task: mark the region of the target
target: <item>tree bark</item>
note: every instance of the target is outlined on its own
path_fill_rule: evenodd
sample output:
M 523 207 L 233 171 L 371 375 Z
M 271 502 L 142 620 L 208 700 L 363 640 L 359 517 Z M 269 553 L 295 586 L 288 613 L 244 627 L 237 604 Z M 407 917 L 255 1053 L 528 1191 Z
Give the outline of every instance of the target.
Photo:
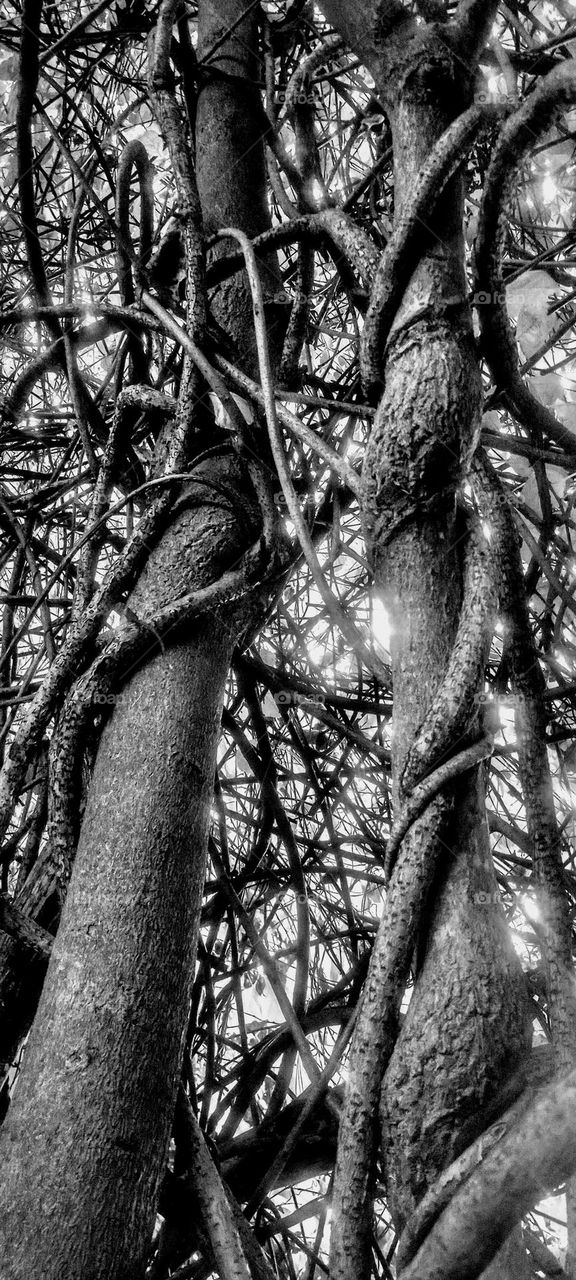
M 431 249 L 420 258 L 398 314 L 385 369 L 386 390 L 379 406 L 365 462 L 364 517 L 376 583 L 389 609 L 392 624 L 395 737 L 393 763 L 396 791 L 406 752 L 445 672 L 456 629 L 462 593 L 461 547 L 464 530 L 454 503 L 479 426 L 481 383 L 467 308 L 445 305 L 448 299 L 465 298 L 462 183 L 458 177 L 447 189 L 431 222 Z M 530 1048 L 531 1033 L 524 980 L 506 928 L 490 853 L 485 812 L 483 777 L 467 775 L 456 788 L 456 808 L 446 827 L 444 869 L 431 912 L 425 958 L 382 1091 L 381 1116 L 388 1190 L 397 1222 L 405 1221 L 425 1190 L 457 1152 L 460 1127 L 494 1094 Z M 470 87 L 442 28 L 432 26 L 414 35 L 408 56 L 391 37 L 389 81 L 400 93 L 385 95 L 394 134 L 397 216 L 429 152 L 454 117 L 468 105 Z M 390 485 L 407 488 L 415 517 L 388 543 L 383 516 L 390 510 Z M 425 304 L 431 314 L 403 328 L 406 319 Z
M 385 391 L 379 403 L 364 463 L 363 520 L 376 591 L 383 597 L 391 622 L 394 695 L 393 779 L 396 804 L 402 803 L 401 773 L 407 752 L 447 668 L 462 600 L 462 551 L 465 532 L 456 501 L 478 433 L 482 399 L 480 372 L 473 341 L 464 265 L 462 181 L 458 177 L 448 185 L 434 213 L 422 230 L 424 252 L 419 256 L 391 331 L 384 367 Z M 409 1008 L 382 1085 L 381 1137 L 388 1198 L 396 1225 L 402 1228 L 427 1188 L 459 1150 L 461 1130 L 499 1088 L 530 1048 L 531 1030 L 524 979 L 507 930 L 490 853 L 485 813 L 483 772 L 474 771 L 452 786 L 454 805 L 442 832 L 445 853 L 418 959 L 419 972 Z M 330 0 L 322 8 L 371 69 L 391 123 L 394 149 L 396 222 L 435 143 L 450 124 L 469 105 L 474 69 L 459 59 L 451 26 L 408 22 L 395 5 L 346 7 Z M 519 1280 L 526 1265 L 518 1239 L 509 1241 L 486 1275 L 491 1280 Z M 426 813 L 408 837 L 413 843 L 426 836 Z M 472 738 L 481 729 L 477 717 L 467 727 Z
M 5 1280 L 54 1280 L 68 1274 L 90 1279 L 141 1277 L 153 1224 L 158 1186 L 165 1165 L 193 967 L 223 689 L 234 641 L 250 614 L 245 607 L 203 620 L 189 641 L 174 646 L 139 670 L 122 690 L 101 740 L 69 892 L 22 1071 L 0 1140 L 2 1163 L 0 1246 Z M 249 510 L 239 474 L 230 499 L 244 519 L 217 502 L 208 506 L 204 485 L 200 496 L 205 505 L 181 512 L 152 556 L 129 602 L 140 618 L 192 587 L 204 584 L 237 559 L 238 549 L 257 529 L 256 512 Z M 210 478 L 222 485 L 231 465 L 221 460 Z
M 257 56 L 259 19 L 256 6 L 247 6 L 243 0 L 227 0 L 223 5 L 199 4 L 198 56 L 204 66 L 204 78 L 198 98 L 196 122 L 197 178 L 207 236 L 226 226 L 239 227 L 252 239 L 267 229 L 270 223 L 266 194 L 266 172 L 263 136 L 265 121 L 258 81 L 263 77 Z M 245 272 L 240 272 L 221 284 L 211 303 L 216 319 L 232 338 L 240 365 L 253 375 L 257 369 L 257 363 L 251 297 Z M 260 269 L 272 363 L 277 364 L 281 353 L 288 311 L 276 251 L 260 254 Z M 215 247 L 214 256 L 221 256 L 238 248 L 234 242 L 223 240 Z
M 23 1066 L 0 1140 L 0 1252 L 5 1280 L 60 1280 L 66 1274 L 88 1280 L 141 1280 L 149 1251 L 160 1183 L 165 1167 L 189 1005 L 223 694 L 233 648 L 247 626 L 254 624 L 263 607 L 263 592 L 255 587 L 242 600 L 200 620 L 189 637 L 148 660 L 124 685 L 102 735 L 68 895 Z M 227 452 L 200 464 L 182 507 L 152 553 L 128 603 L 143 622 L 165 603 L 211 582 L 236 564 L 259 535 L 262 513 L 245 469 Z M 253 235 L 267 226 L 262 139 L 254 82 L 255 19 L 252 15 L 218 50 L 224 58 L 233 42 L 245 61 L 234 63 L 235 82 L 209 82 L 200 97 L 197 144 L 198 176 L 206 225 L 213 230 L 225 220 Z M 218 316 L 254 371 L 253 327 L 244 277 L 231 281 Z M 241 7 L 232 0 L 220 7 L 219 31 L 234 24 Z M 210 4 L 200 5 L 201 38 L 206 41 L 215 21 Z

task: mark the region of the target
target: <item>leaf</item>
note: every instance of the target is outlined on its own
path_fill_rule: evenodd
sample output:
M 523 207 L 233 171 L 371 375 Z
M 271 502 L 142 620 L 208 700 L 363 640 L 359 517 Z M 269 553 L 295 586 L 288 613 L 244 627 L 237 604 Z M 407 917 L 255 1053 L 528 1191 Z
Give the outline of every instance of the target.
M 552 508 L 557 511 L 559 510 L 564 496 L 567 475 L 563 469 L 550 465 L 546 465 L 546 473 L 549 485 Z M 542 510 L 536 478 L 532 470 L 522 488 L 522 501 L 542 518 Z
M 517 339 L 525 358 L 529 359 L 551 338 L 555 327 L 554 318 L 535 309 L 523 308 L 518 317 L 516 331 Z
M 0 60 L 0 84 L 13 82 L 18 70 L 18 56 L 15 54 Z
M 565 401 L 555 405 L 555 412 L 557 417 L 570 431 L 576 435 L 576 403 Z
M 476 238 L 478 230 L 479 217 L 477 212 L 474 212 L 469 218 L 466 226 L 465 233 L 466 242 L 468 246 L 472 245 Z
M 530 358 L 550 337 L 555 328 L 555 317 L 548 313 L 550 295 L 557 290 L 556 283 L 548 272 L 539 269 L 525 273 L 506 288 L 506 301 L 509 314 L 516 322 L 517 339 L 526 358 Z
M 556 283 L 548 272 L 541 269 L 537 269 L 526 272 L 506 287 L 506 302 L 509 314 L 515 319 L 524 308 L 529 308 L 538 312 L 547 308 L 549 295 L 557 289 Z
M 236 763 L 238 772 L 250 773 L 252 768 L 241 750 L 237 748 L 236 755 Z
M 277 718 L 280 714 L 279 708 L 275 700 L 270 691 L 267 691 L 262 704 L 263 715 L 267 718 Z
M 482 423 L 483 428 L 492 432 L 499 432 L 501 429 L 501 422 L 499 414 L 496 410 L 491 410 L 483 414 Z
M 122 130 L 126 141 L 140 140 L 144 143 L 147 153 L 151 159 L 164 157 L 165 153 L 165 149 L 162 137 L 158 129 L 153 124 L 145 123 L 138 123 Z
M 565 390 L 560 376 L 553 371 L 544 375 L 537 375 L 533 377 L 531 387 L 538 398 L 544 405 L 551 407 L 557 401 L 564 401 Z

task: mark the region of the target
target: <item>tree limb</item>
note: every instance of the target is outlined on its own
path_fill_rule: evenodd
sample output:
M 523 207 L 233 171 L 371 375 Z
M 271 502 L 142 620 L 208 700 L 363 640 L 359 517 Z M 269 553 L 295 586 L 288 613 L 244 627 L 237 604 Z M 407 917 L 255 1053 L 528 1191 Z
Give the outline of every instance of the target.
M 488 39 L 490 31 L 498 10 L 498 0 L 460 0 L 453 24 L 460 55 L 475 64 Z
M 518 1122 L 485 1157 L 452 1199 L 414 1259 L 399 1275 L 404 1280 L 473 1280 L 480 1276 L 516 1224 L 544 1195 L 561 1185 L 576 1170 L 576 1069 L 570 1074 L 542 1090 L 531 1107 L 523 1113 Z
M 181 1126 L 185 1134 L 188 1162 L 188 1177 L 201 1210 L 221 1280 L 249 1280 L 250 1272 L 238 1230 L 222 1183 L 209 1152 L 203 1135 L 184 1088 L 180 1085 L 177 1106 Z
M 52 936 L 42 927 L 18 908 L 3 892 L 0 896 L 0 929 L 32 951 L 39 956 L 49 959 L 51 953 L 53 940 Z
M 520 373 L 516 342 L 507 313 L 501 263 L 506 228 L 505 210 L 514 190 L 518 172 L 527 152 L 532 150 L 562 108 L 567 109 L 576 101 L 576 77 L 573 63 L 569 62 L 550 73 L 540 84 L 519 110 L 508 120 L 501 133 L 488 170 L 480 212 L 478 235 L 476 241 L 476 275 L 474 301 L 478 307 L 483 352 L 496 386 L 506 392 L 507 406 L 521 424 L 529 427 L 531 436 L 536 428 L 572 455 L 576 451 L 573 435 L 529 389 Z
M 354 51 L 377 80 L 381 71 L 382 47 L 388 36 L 402 26 L 411 27 L 415 20 L 398 0 L 362 0 L 352 5 L 343 0 L 322 0 L 320 7 L 326 18 L 340 35 L 348 47 Z

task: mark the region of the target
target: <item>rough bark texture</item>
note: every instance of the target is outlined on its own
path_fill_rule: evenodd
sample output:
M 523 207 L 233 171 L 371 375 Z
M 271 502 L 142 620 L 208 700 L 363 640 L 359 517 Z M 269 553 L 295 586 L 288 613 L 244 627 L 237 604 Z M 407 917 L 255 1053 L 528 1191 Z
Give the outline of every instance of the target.
M 421 723 L 445 671 L 455 633 L 462 594 L 461 542 L 464 530 L 457 513 L 456 495 L 476 442 L 483 396 L 467 307 L 462 230 L 462 184 L 458 178 L 449 185 L 423 234 L 427 248 L 416 265 L 392 329 L 385 361 L 385 391 L 378 407 L 364 465 L 364 527 L 376 585 L 387 606 L 393 631 L 394 726 L 393 763 L 396 803 L 402 802 L 401 771 L 413 735 Z M 483 776 L 465 776 L 455 789 L 456 804 L 444 830 L 445 864 L 431 902 L 425 955 L 407 1015 L 382 1086 L 381 1133 L 388 1193 L 396 1224 L 403 1225 L 425 1191 L 460 1148 L 462 1127 L 502 1084 L 530 1047 L 531 1031 L 523 976 L 506 929 L 490 854 L 484 806 Z M 471 70 L 457 55 L 447 26 L 407 24 L 395 5 L 347 7 L 331 0 L 322 8 L 374 73 L 391 121 L 395 160 L 395 214 L 398 218 L 429 152 L 448 125 L 469 103 Z M 485 1276 L 493 1280 L 520 1280 L 526 1263 L 517 1237 L 507 1242 Z M 478 732 L 478 723 L 470 723 L 470 736 Z
M 365 521 L 377 584 L 387 603 L 394 631 L 394 773 L 397 778 L 411 737 L 421 721 L 444 672 L 456 627 L 462 581 L 458 543 L 461 533 L 453 499 L 476 436 L 481 400 L 479 371 L 472 344 L 469 318 L 462 306 L 442 311 L 448 300 L 465 296 L 461 182 L 450 185 L 433 221 L 434 243 L 416 268 L 396 322 L 386 366 L 386 389 L 378 410 L 365 465 Z M 459 785 L 457 807 L 447 827 L 445 873 L 431 910 L 426 957 L 381 1093 L 382 1140 L 390 1201 L 396 1221 L 403 1224 L 428 1186 L 458 1151 L 461 1126 L 486 1102 L 529 1049 L 531 1031 L 521 969 L 507 933 L 490 854 L 481 778 L 469 777 Z M 409 53 L 398 44 L 390 68 L 398 96 L 388 100 L 394 137 L 398 209 L 435 141 L 467 102 L 468 86 L 440 28 L 413 32 Z M 507 1246 L 492 1275 L 511 1276 L 511 1265 L 511 1247 Z M 403 329 L 404 317 L 429 304 L 431 315 Z M 391 513 L 394 524 L 405 522 L 388 546 Z
M 6 1280 L 57 1280 L 66 1275 L 91 1280 L 141 1280 L 167 1150 L 192 973 L 221 703 L 232 648 L 243 625 L 254 618 L 258 601 L 247 601 L 196 626 L 193 635 L 141 667 L 127 682 L 102 736 L 71 886 L 18 1087 L 0 1143 L 4 1164 L 0 1201 L 0 1247 Z M 461 522 L 455 498 L 480 426 L 481 384 L 464 297 L 461 187 L 453 182 L 434 216 L 432 245 L 418 262 L 393 329 L 386 362 L 386 390 L 377 412 L 364 470 L 364 522 L 377 587 L 392 621 L 395 707 L 394 777 L 397 804 L 403 799 L 399 778 L 408 749 L 447 667 L 462 598 Z M 453 786 L 454 805 L 438 818 L 447 856 L 433 894 L 414 995 L 381 1090 L 381 1126 L 388 1190 L 396 1223 L 402 1225 L 433 1180 L 471 1136 L 471 1118 L 497 1093 L 529 1046 L 530 1031 L 522 973 L 508 938 L 490 857 L 481 773 L 475 772 Z M 229 222 L 253 236 L 268 225 L 255 57 L 256 17 L 238 0 L 228 0 L 219 10 L 200 4 L 199 55 L 205 66 L 197 117 L 198 180 L 208 232 Z M 394 134 L 397 214 L 432 146 L 469 99 L 469 84 L 443 27 L 418 27 L 395 1 L 351 7 L 334 1 L 322 6 L 374 73 L 388 107 Z M 166 601 L 215 579 L 254 540 L 260 513 L 245 477 L 227 457 L 205 464 L 204 480 L 155 549 L 129 603 L 143 619 Z M 224 285 L 213 308 L 245 365 L 256 368 L 251 305 L 244 274 Z M 526 1265 L 517 1236 L 505 1243 L 484 1280 L 521 1280 Z M 284 313 L 272 254 L 263 266 L 270 321 L 279 320 L 272 348 L 277 355 Z M 412 830 L 411 841 L 432 822 L 431 810 Z M 219 42 L 231 24 L 234 36 Z
M 207 236 L 226 226 L 239 227 L 252 239 L 270 226 L 266 192 L 266 169 L 262 137 L 265 121 L 259 87 L 262 77 L 256 52 L 258 45 L 258 16 L 256 6 L 247 6 L 243 0 L 226 0 L 225 4 L 199 6 L 198 55 L 206 69 L 198 100 L 196 124 L 197 176 Z M 239 363 L 251 373 L 257 368 L 251 297 L 245 272 L 219 285 L 212 304 L 216 319 L 234 341 Z M 288 310 L 276 253 L 272 251 L 260 257 L 261 275 L 273 362 L 280 357 Z M 229 254 L 238 247 L 234 242 L 225 239 L 216 247 L 215 256 Z M 222 38 L 232 28 L 231 36 Z
M 232 649 L 262 607 L 262 593 L 247 590 L 246 600 L 201 621 L 188 639 L 154 657 L 125 684 L 101 739 L 68 897 L 19 1082 L 0 1141 L 4 1169 L 0 1195 L 0 1253 L 4 1280 L 61 1280 L 64 1275 L 90 1280 L 141 1280 L 167 1154 L 193 970 L 222 700 Z M 153 552 L 128 602 L 141 620 L 178 596 L 213 581 L 239 560 L 258 535 L 262 516 L 246 472 L 227 454 L 200 465 L 203 484 L 188 486 L 187 501 Z M 229 222 L 253 235 L 267 226 L 261 132 L 256 119 L 257 88 L 236 80 L 208 82 L 200 97 L 197 146 L 198 177 L 208 229 Z M 254 372 L 253 324 L 244 279 L 236 277 L 229 285 L 218 317 Z M 253 42 L 256 30 L 252 18 L 234 33 L 245 62 L 232 68 L 234 76 L 254 76 Z M 230 2 L 216 16 L 209 5 L 199 6 L 202 35 L 233 24 L 241 8 Z
M 513 1234 L 487 1269 L 481 1270 L 516 1221 L 535 1205 L 540 1197 L 573 1174 L 576 1157 L 574 1138 L 574 1112 L 576 1073 L 571 1071 L 539 1092 L 523 1113 L 469 1174 L 439 1217 L 415 1258 L 400 1273 L 407 1280 L 475 1280 L 481 1271 L 483 1277 L 511 1276 L 513 1280 L 524 1280 L 523 1264 L 512 1261 Z M 539 1272 L 566 1275 L 554 1261 L 540 1255 L 534 1266 Z M 498 1260 L 507 1259 L 509 1270 L 496 1269 Z
M 394 771 L 397 776 L 412 735 L 420 723 L 446 667 L 457 621 L 462 581 L 458 543 L 461 531 L 453 499 L 477 432 L 481 398 L 480 376 L 472 344 L 469 318 L 461 306 L 442 314 L 442 301 L 465 296 L 461 187 L 459 180 L 448 189 L 434 220 L 434 247 L 420 261 L 405 296 L 386 365 L 386 389 L 379 407 L 365 465 L 365 519 L 377 583 L 390 611 L 394 633 Z M 521 968 L 508 936 L 491 861 L 481 780 L 470 776 L 460 786 L 456 811 L 447 828 L 445 874 L 433 905 L 425 960 L 384 1084 L 381 1103 L 382 1134 L 389 1194 L 397 1222 L 404 1221 L 435 1177 L 457 1152 L 461 1124 L 485 1103 L 530 1047 L 530 1027 Z M 393 128 L 399 208 L 436 138 L 466 104 L 468 87 L 440 29 L 414 33 L 408 55 L 399 47 L 391 69 L 403 88 L 396 103 L 389 102 Z M 403 319 L 412 309 L 430 304 L 433 314 L 403 330 Z M 386 545 L 392 519 L 411 522 Z
M 3 1183 L 0 1246 L 5 1280 L 60 1280 L 63 1275 L 134 1278 L 141 1276 L 167 1150 L 192 973 L 224 679 L 242 616 L 207 618 L 189 641 L 171 648 L 137 672 L 123 690 L 102 737 L 68 897 L 19 1083 L 2 1134 Z M 196 585 L 203 585 L 237 558 L 239 546 L 254 534 L 255 521 L 246 522 L 247 504 L 238 491 L 234 497 L 239 517 L 219 504 L 182 512 L 151 557 L 130 602 L 139 617 Z M 230 462 L 219 461 L 214 481 L 222 483 Z

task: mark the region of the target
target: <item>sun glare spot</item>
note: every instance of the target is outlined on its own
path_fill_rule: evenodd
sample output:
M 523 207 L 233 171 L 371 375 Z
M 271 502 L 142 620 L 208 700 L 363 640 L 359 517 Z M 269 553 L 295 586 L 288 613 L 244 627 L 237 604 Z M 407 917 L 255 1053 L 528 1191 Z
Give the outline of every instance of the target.
M 527 895 L 522 895 L 521 900 L 523 910 L 526 916 L 532 921 L 538 923 L 541 919 L 541 913 L 540 909 L 534 901 Z
M 388 613 L 381 599 L 375 598 L 373 603 L 372 612 L 372 629 L 374 637 L 378 644 L 389 653 L 392 628 Z
M 555 181 L 551 174 L 547 174 L 542 181 L 542 197 L 545 204 L 549 204 L 554 201 L 558 193 L 558 189 Z
M 308 646 L 308 657 L 311 664 L 319 666 L 324 662 L 326 650 L 324 645 L 318 643 L 314 643 Z

